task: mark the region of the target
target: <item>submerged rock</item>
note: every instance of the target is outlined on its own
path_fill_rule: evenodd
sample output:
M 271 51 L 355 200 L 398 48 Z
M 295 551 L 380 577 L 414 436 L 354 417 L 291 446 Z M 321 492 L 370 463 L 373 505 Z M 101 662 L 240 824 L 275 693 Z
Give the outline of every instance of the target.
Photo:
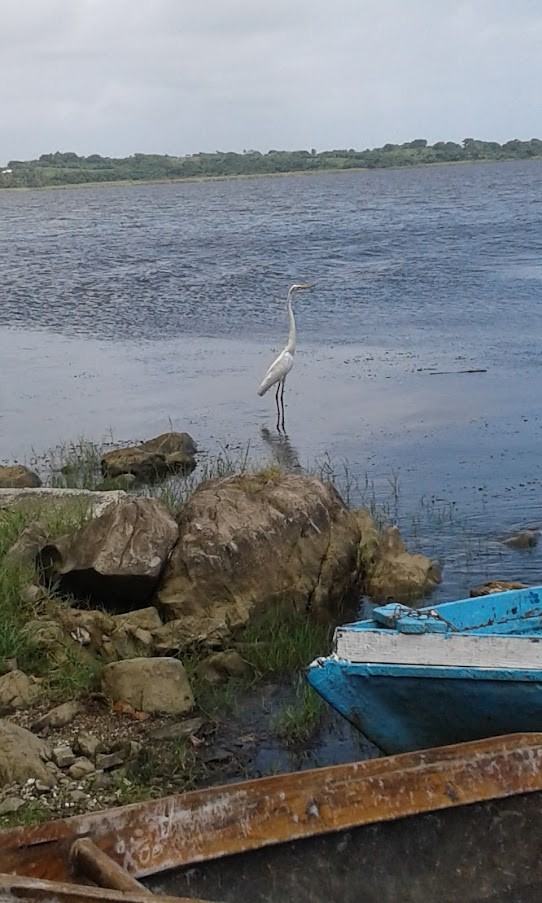
M 497 593 L 504 592 L 510 590 L 515 590 L 528 588 L 528 585 L 523 583 L 514 581 L 495 580 L 493 581 L 489 581 L 470 590 L 469 596 L 472 598 Z
M 412 554 L 408 552 L 397 527 L 393 526 L 383 531 L 378 547 L 375 553 L 365 587 L 367 594 L 376 599 L 391 599 L 395 601 L 407 603 L 422 597 L 432 590 L 440 581 L 441 577 L 439 563 L 421 554 Z
M 519 549 L 526 549 L 533 548 L 537 545 L 540 535 L 540 530 L 523 530 L 517 534 L 503 540 L 503 544 L 510 548 Z
M 189 473 L 196 467 L 195 456 L 197 449 L 193 439 L 186 433 L 170 432 L 154 438 L 133 447 L 116 449 L 103 455 L 100 463 L 104 477 L 117 479 L 129 475 L 141 482 L 153 482 L 164 478 L 170 474 L 178 472 Z

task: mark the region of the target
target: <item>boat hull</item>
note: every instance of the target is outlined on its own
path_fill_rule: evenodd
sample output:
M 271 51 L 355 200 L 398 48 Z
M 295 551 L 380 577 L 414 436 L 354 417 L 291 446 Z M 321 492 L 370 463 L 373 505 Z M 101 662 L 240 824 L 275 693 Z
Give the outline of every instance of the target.
M 539 672 L 523 673 L 519 679 L 509 672 L 485 671 L 483 676 L 476 670 L 400 666 L 386 667 L 364 663 L 352 663 L 332 657 L 315 661 L 307 670 L 307 678 L 312 687 L 335 709 L 351 722 L 385 753 L 392 754 L 497 736 L 504 734 L 542 730 L 542 677 Z
M 542 831 L 542 792 L 501 800 L 475 804 L 457 809 L 424 814 L 265 848 L 149 878 L 145 882 L 154 892 L 189 895 L 232 903 L 285 903 L 328 903 L 335 900 L 344 903 L 424 903 L 437 899 L 443 903 L 491 901 L 495 903 L 538 903 L 542 893 L 541 843 Z

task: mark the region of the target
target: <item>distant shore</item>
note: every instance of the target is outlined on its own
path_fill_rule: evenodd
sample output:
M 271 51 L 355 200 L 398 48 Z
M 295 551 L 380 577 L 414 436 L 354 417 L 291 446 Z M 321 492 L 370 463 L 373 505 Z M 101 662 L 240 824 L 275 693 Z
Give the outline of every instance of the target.
M 503 164 L 521 162 L 542 163 L 542 157 L 535 157 L 520 161 L 511 157 L 506 159 L 480 159 L 426 162 L 420 162 L 391 166 L 362 166 L 343 169 L 336 168 L 305 170 L 295 170 L 280 172 L 215 175 L 204 175 L 180 177 L 136 179 L 100 180 L 72 183 L 35 186 L 0 187 L 0 196 L 5 192 L 14 193 L 32 191 L 66 190 L 75 189 L 133 187 L 140 185 L 171 185 L 176 184 L 231 181 L 241 180 L 278 178 L 285 177 L 324 175 L 343 175 L 351 173 L 393 171 L 412 169 L 441 168 L 447 166 L 457 166 L 487 164 Z

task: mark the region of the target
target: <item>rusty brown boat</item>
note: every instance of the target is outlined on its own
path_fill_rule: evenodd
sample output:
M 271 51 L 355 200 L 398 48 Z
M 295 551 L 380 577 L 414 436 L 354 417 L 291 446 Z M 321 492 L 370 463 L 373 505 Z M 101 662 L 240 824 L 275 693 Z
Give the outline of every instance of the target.
M 21 900 L 55 900 L 71 903 L 86 901 L 203 900 L 230 903 L 280 903 L 387 901 L 492 901 L 522 903 L 541 899 L 542 882 L 542 733 L 513 735 L 241 782 L 0 833 L 0 892 Z

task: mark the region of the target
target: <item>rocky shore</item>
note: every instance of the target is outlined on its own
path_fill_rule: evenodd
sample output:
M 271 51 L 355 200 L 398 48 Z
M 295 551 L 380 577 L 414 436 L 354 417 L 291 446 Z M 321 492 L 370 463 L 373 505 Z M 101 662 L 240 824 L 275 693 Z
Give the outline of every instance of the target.
M 41 476 L 20 466 L 0 468 L 0 613 L 4 629 L 0 641 L 0 826 L 98 808 L 260 770 L 254 763 L 267 733 L 281 731 L 262 715 L 253 730 L 255 710 L 266 711 L 265 697 L 281 697 L 290 704 L 289 743 L 318 727 L 318 699 L 296 676 L 315 654 L 325 653 L 331 628 L 356 609 L 360 596 L 411 602 L 424 597 L 440 580 L 438 563 L 407 551 L 396 527 L 380 528 L 366 509 L 349 509 L 333 486 L 310 474 L 286 472 L 276 466 L 213 477 L 198 484 L 181 505 L 155 491 L 167 477 L 185 478 L 197 465 L 197 447 L 188 434 L 169 433 L 133 447 L 104 453 L 92 489 L 69 488 L 71 468 L 64 468 L 64 489 L 41 485 Z M 244 716 L 232 715 L 232 701 L 246 700 Z

